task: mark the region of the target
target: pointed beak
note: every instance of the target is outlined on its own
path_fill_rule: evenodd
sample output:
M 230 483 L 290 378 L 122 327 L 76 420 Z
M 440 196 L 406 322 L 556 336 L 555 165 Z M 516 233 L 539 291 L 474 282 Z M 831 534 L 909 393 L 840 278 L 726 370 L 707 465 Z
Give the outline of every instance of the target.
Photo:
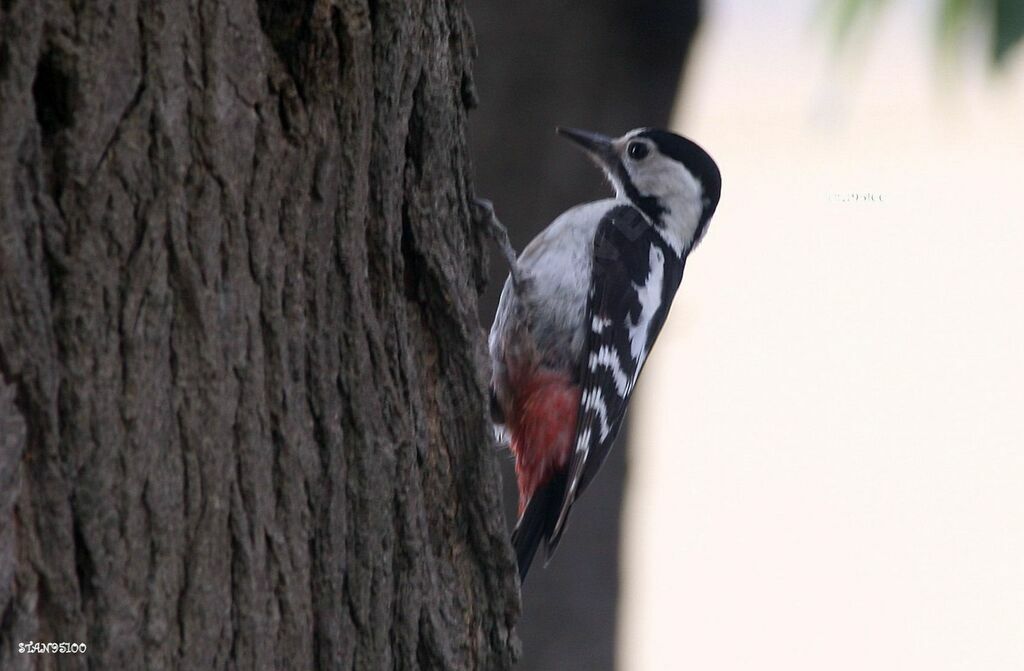
M 573 142 L 581 147 L 597 161 L 600 166 L 608 170 L 613 170 L 618 157 L 614 147 L 612 138 L 597 133 L 576 129 L 559 127 L 555 129 L 557 133 Z

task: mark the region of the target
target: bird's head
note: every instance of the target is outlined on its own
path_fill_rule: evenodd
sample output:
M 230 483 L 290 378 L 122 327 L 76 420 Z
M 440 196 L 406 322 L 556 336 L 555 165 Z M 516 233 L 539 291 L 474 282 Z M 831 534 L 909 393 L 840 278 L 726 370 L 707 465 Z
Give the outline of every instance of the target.
M 688 251 L 698 243 L 706 231 L 708 223 L 718 204 L 721 188 L 720 172 L 715 162 L 700 146 L 688 139 L 664 130 L 641 128 L 630 131 L 618 138 L 570 128 L 557 128 L 560 134 L 584 148 L 605 172 L 620 198 L 627 198 L 679 245 L 680 249 Z

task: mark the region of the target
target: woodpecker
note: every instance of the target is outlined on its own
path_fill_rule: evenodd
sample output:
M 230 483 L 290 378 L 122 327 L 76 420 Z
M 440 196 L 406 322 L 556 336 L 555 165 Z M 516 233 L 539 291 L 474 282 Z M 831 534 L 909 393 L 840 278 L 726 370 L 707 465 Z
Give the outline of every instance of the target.
M 488 339 L 491 362 L 491 409 L 496 428 L 507 435 L 515 460 L 519 494 L 519 518 L 512 537 L 522 582 L 542 541 L 549 559 L 557 547 L 572 506 L 596 474 L 617 435 L 632 392 L 681 282 L 686 259 L 703 237 L 720 198 L 721 174 L 714 160 L 693 141 L 663 130 L 639 128 L 615 139 L 587 131 L 559 127 L 558 133 L 583 148 L 604 172 L 614 189 L 615 197 L 579 205 L 560 215 L 527 245 L 518 258 L 489 201 L 476 201 L 494 232 L 511 267 Z

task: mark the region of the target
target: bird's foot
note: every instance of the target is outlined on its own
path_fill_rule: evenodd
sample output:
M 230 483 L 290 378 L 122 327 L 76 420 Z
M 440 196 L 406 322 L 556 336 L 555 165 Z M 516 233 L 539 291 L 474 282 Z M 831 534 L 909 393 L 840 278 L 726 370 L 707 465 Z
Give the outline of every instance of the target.
M 517 288 L 521 282 L 516 252 L 512 245 L 506 228 L 496 217 L 493 204 L 489 199 L 474 198 L 472 202 L 472 216 L 476 222 L 484 225 L 489 233 L 496 241 L 510 268 L 510 274 L 514 284 Z

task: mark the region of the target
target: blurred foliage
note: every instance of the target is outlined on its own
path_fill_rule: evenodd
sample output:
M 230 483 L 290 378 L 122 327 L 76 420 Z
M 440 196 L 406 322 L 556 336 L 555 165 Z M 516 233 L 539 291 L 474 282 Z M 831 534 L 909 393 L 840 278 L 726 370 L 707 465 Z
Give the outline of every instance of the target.
M 1024 35 L 1024 0 L 994 0 L 994 32 L 993 55 L 997 62 L 1002 62 L 1011 49 Z
M 935 0 L 937 7 L 937 32 L 940 43 L 947 46 L 955 43 L 960 36 L 977 21 L 990 26 L 991 42 L 991 60 L 997 66 L 1004 64 L 1008 55 L 1024 36 L 1024 0 Z M 889 0 L 825 0 L 825 8 L 829 14 L 837 44 L 841 46 L 847 43 L 857 25 L 878 15 L 885 6 L 889 4 Z

